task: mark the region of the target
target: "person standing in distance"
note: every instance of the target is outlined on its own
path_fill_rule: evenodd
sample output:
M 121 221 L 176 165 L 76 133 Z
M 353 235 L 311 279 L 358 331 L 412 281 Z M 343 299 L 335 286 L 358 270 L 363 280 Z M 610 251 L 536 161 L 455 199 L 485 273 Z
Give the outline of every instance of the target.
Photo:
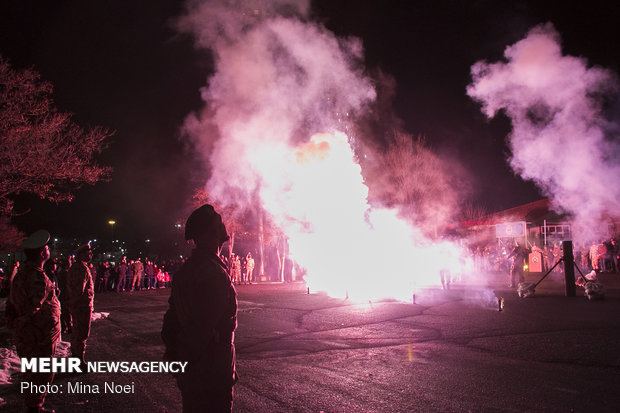
M 254 278 L 253 273 L 255 266 L 255 262 L 252 256 L 250 251 L 246 256 L 246 261 L 247 281 L 250 283 L 255 282 Z
M 17 353 L 21 358 L 31 358 L 40 357 L 49 358 L 54 357 L 56 345 L 60 339 L 61 330 L 60 321 L 60 304 L 56 295 L 56 288 L 43 269 L 45 262 L 51 257 L 47 244 L 50 238 L 50 233 L 44 230 L 39 230 L 26 239 L 22 244 L 26 258 L 25 264 L 21 266 L 11 282 L 10 294 L 6 306 L 7 324 L 12 331 Z M 53 412 L 53 410 L 43 408 L 46 392 L 24 392 L 24 400 L 28 412 Z M 22 378 L 22 382 L 30 382 L 38 386 L 44 386 L 52 382 L 54 373 L 41 373 L 25 372 Z
M 85 362 L 84 358 L 86 343 L 90 332 L 91 314 L 93 310 L 94 292 L 94 286 L 90 262 L 93 257 L 89 242 L 75 250 L 76 261 L 69 270 L 67 277 L 67 292 L 69 307 L 72 319 L 71 351 L 72 356 L 80 359 L 82 372 L 85 372 Z
M 237 302 L 236 291 L 226 271 L 226 266 L 219 257 L 221 247 L 229 238 L 221 217 L 212 206 L 207 204 L 194 211 L 187 220 L 185 228 L 185 239 L 194 241 L 196 247 L 192 252 L 191 256 L 174 276 L 168 310 L 164 316 L 162 331 L 162 338 L 165 344 L 164 360 L 188 361 L 186 371 L 177 375 L 177 383 L 181 391 L 184 412 L 232 412 L 233 387 L 237 379 L 235 364 L 234 334 L 237 324 Z
M 524 266 L 527 262 L 528 256 L 531 251 L 523 246 L 519 242 L 515 242 L 515 246 L 511 253 L 507 257 L 508 259 L 512 259 L 511 263 L 510 274 L 510 281 L 509 288 L 518 287 L 519 283 L 525 282 L 524 271 Z

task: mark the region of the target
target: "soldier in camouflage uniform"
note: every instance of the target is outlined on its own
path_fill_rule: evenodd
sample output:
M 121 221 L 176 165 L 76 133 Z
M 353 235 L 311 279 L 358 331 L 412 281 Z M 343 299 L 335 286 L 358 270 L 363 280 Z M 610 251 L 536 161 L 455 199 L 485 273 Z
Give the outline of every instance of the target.
M 133 277 L 132 282 L 131 291 L 137 290 L 141 290 L 142 288 L 142 281 L 144 270 L 144 266 L 140 260 L 139 258 L 134 262 L 133 269 L 134 274 Z
M 220 247 L 228 238 L 227 232 L 219 214 L 209 205 L 205 205 L 192 213 L 186 223 L 186 239 L 195 241 L 196 246 L 191 256 L 174 276 L 168 310 L 164 317 L 162 337 L 166 347 L 165 359 L 188 361 L 187 371 L 177 376 L 177 382 L 181 392 L 184 412 L 231 412 L 233 397 L 233 386 L 237 379 L 235 368 L 234 332 L 236 328 L 237 302 L 235 289 L 219 256 Z
M 86 244 L 75 250 L 76 261 L 69 270 L 67 277 L 67 294 L 69 307 L 72 319 L 72 325 L 71 348 L 72 356 L 80 359 L 83 367 L 85 362 L 84 358 L 86 343 L 90 330 L 91 314 L 93 309 L 94 289 L 92 273 L 93 269 L 89 262 L 92 260 L 92 252 L 90 248 L 90 244 Z
M 22 358 L 43 357 L 47 358 L 54 357 L 56 345 L 60 338 L 60 304 L 56 296 L 56 291 L 55 287 L 43 270 L 43 264 L 51 257 L 47 244 L 51 235 L 46 231 L 40 230 L 31 235 L 22 245 L 26 256 L 26 261 L 13 278 L 6 310 L 7 322 L 12 331 L 17 353 Z M 29 412 L 47 412 L 54 411 L 42 408 L 46 393 L 25 392 L 24 396 L 26 406 Z M 40 373 L 24 372 L 22 382 L 30 382 L 40 386 L 52 383 L 53 373 Z

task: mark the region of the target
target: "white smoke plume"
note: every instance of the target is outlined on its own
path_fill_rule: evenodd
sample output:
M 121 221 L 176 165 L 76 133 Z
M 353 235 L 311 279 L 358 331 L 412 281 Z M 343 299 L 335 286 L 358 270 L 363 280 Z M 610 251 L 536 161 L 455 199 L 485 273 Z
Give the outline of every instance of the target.
M 332 295 L 360 299 L 394 297 L 410 299 L 414 286 L 439 282 L 439 270 L 458 266 L 459 250 L 449 243 L 430 245 L 419 233 L 397 217 L 396 212 L 384 209 L 371 209 L 368 203 L 368 190 L 351 144 L 352 121 L 365 111 L 376 96 L 372 81 L 364 74 L 361 42 L 356 38 L 339 39 L 323 26 L 308 20 L 308 2 L 287 0 L 271 1 L 220 1 L 189 2 L 186 15 L 178 20 L 178 29 L 195 35 L 198 47 L 210 50 L 214 60 L 214 72 L 201 92 L 206 105 L 202 113 L 189 116 L 184 127 L 210 165 L 211 173 L 206 189 L 209 196 L 221 204 L 259 202 L 289 239 L 290 254 L 307 272 L 306 282 L 313 291 L 326 290 Z
M 197 46 L 211 50 L 215 63 L 215 73 L 209 80 L 209 85 L 202 90 L 202 96 L 208 106 L 201 115 L 194 115 L 186 120 L 186 130 L 200 141 L 217 139 L 209 158 L 212 174 L 207 190 L 211 195 L 224 203 L 231 187 L 240 189 L 250 195 L 263 182 L 259 181 L 266 162 L 276 169 L 281 163 L 277 162 L 290 145 L 308 140 L 313 133 L 346 130 L 346 120 L 375 97 L 375 92 L 369 79 L 362 74 L 362 47 L 359 39 L 339 39 L 323 27 L 303 21 L 309 6 L 307 1 L 282 0 L 276 1 L 193 1 L 189 2 L 187 14 L 178 21 L 179 29 L 195 34 Z M 274 174 L 286 175 L 285 171 L 273 171 Z M 219 136 L 213 136 L 216 129 Z
M 617 125 L 607 121 L 603 115 L 603 100 L 617 90 L 616 78 L 612 72 L 598 67 L 588 67 L 587 59 L 562 54 L 559 34 L 550 23 L 533 28 L 522 40 L 504 49 L 505 61 L 495 63 L 477 62 L 471 69 L 473 81 L 467 88 L 468 95 L 482 104 L 482 110 L 489 117 L 494 117 L 502 108 L 512 121 L 513 130 L 509 137 L 510 165 L 522 178 L 536 182 L 546 196 L 550 197 L 557 211 L 569 213 L 573 218 L 573 238 L 579 241 L 606 236 L 605 219 L 608 213 L 616 211 L 620 197 L 620 171 L 618 133 Z

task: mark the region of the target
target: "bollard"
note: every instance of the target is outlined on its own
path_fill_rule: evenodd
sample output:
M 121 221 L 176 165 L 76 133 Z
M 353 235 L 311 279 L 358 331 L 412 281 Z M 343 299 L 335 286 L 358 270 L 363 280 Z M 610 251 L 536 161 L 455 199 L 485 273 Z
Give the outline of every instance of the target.
M 574 263 L 573 246 L 572 241 L 562 241 L 563 253 L 564 264 L 565 284 L 565 295 L 568 297 L 575 297 L 576 295 L 575 275 L 574 268 Z

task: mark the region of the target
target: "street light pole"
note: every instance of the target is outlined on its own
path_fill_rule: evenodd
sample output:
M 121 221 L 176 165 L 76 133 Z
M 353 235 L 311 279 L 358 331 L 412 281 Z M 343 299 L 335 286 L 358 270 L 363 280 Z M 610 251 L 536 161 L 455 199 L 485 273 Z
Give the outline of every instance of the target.
M 109 220 L 108 223 L 111 227 L 111 235 L 112 237 L 111 242 L 113 245 L 114 239 L 114 227 L 116 223 L 116 221 L 114 220 Z

